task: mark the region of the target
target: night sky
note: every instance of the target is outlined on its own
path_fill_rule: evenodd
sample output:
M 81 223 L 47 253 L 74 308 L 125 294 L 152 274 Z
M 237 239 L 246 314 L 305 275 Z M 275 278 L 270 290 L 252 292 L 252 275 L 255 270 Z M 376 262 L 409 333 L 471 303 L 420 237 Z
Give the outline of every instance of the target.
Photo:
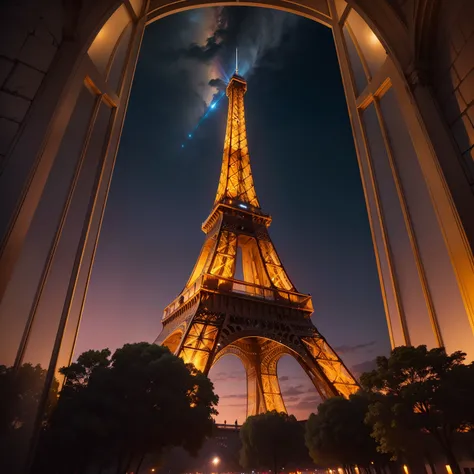
M 221 9 L 201 9 L 176 14 L 153 23 L 147 28 L 140 54 L 92 278 L 75 354 L 91 348 L 109 347 L 112 351 L 127 342 L 154 341 L 160 331 L 162 310 L 181 291 L 195 263 L 205 236 L 199 228 L 211 210 L 218 182 L 227 111 L 227 98 L 221 99 L 213 110 L 208 107 L 223 94 L 217 87 L 233 73 L 235 46 L 239 46 L 240 72 L 247 78 L 246 115 L 250 154 L 256 189 L 262 208 L 274 218 L 269 232 L 291 279 L 299 291 L 312 294 L 315 308 L 314 323 L 355 374 L 368 367 L 376 356 L 389 352 L 389 342 L 364 200 L 336 54 L 330 29 L 309 20 L 267 9 L 232 7 Z M 209 373 L 220 397 L 218 421 L 244 421 L 246 384 L 243 367 L 236 357 L 224 357 Z M 303 420 L 316 408 L 319 398 L 298 363 L 285 355 L 278 367 L 281 385 L 288 411 Z

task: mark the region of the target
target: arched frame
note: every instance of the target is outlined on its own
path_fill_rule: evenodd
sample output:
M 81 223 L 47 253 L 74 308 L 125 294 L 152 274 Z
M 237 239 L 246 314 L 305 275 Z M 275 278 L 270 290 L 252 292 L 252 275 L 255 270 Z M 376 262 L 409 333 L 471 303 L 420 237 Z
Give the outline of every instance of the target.
M 390 337 L 392 345 L 411 344 L 444 345 L 450 351 L 461 349 L 474 358 L 474 198 L 459 162 L 453 138 L 425 80 L 418 60 L 429 42 L 412 42 L 413 37 L 429 38 L 435 22 L 404 21 L 388 2 L 367 0 L 322 0 L 302 1 L 266 0 L 250 2 L 188 0 L 175 1 L 108 0 L 99 2 L 83 2 L 80 8 L 73 2 L 63 2 L 63 16 L 55 20 L 61 39 L 51 64 L 44 66 L 42 82 L 6 148 L 0 179 L 0 300 L 0 363 L 19 365 L 25 361 L 40 362 L 50 370 L 45 387 L 49 386 L 57 367 L 71 361 L 93 263 L 140 46 L 146 25 L 171 14 L 193 8 L 236 5 L 274 8 L 305 16 L 332 29 L 354 137 Z M 48 192 L 61 187 L 61 200 Z

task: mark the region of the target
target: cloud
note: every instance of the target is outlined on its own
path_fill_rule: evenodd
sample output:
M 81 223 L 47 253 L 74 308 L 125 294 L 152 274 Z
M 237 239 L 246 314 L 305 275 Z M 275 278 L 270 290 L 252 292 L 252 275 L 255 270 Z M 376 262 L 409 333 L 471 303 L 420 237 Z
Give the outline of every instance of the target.
M 280 378 L 279 376 L 279 381 L 282 382 L 284 382 L 289 381 L 290 377 L 288 376 L 281 376 Z
M 371 359 L 373 360 L 368 360 L 358 364 L 352 365 L 351 370 L 356 377 L 360 377 L 361 374 L 375 369 L 376 367 L 376 363 L 375 359 Z
M 368 342 L 354 345 L 349 345 L 347 344 L 336 347 L 334 347 L 334 350 L 339 354 L 348 354 L 357 352 L 363 349 L 369 348 L 375 345 L 377 341 L 373 340 Z M 372 351 L 368 351 L 366 352 L 370 352 Z
M 220 48 L 222 47 L 222 43 L 218 42 L 216 38 L 216 33 L 207 39 L 205 45 L 200 45 L 195 43 L 191 44 L 187 49 L 182 50 L 177 54 L 186 57 L 184 58 L 194 59 L 197 61 L 205 62 L 209 62 L 216 57 L 219 52 Z
M 281 391 L 284 396 L 292 396 L 301 395 L 305 393 L 304 386 L 302 385 L 298 385 L 296 386 L 290 386 Z
M 234 70 L 235 62 L 235 47 L 239 47 L 239 73 L 248 78 L 256 67 L 275 67 L 275 58 L 266 58 L 267 54 L 280 46 L 286 33 L 296 25 L 299 17 L 284 12 L 267 9 L 243 7 L 219 7 L 192 10 L 173 15 L 150 26 L 147 30 L 140 61 L 147 61 L 147 67 L 151 68 L 159 77 L 165 77 L 170 87 L 181 87 L 187 96 L 187 109 L 185 113 L 189 128 L 194 127 L 210 105 L 221 92 Z M 146 43 L 154 45 L 147 53 Z M 173 41 L 168 40 L 172 34 Z
M 294 409 L 310 409 L 314 411 L 316 411 L 318 406 L 322 401 L 321 397 L 317 394 L 309 397 L 305 397 L 292 407 Z
M 215 87 L 217 90 L 221 91 L 225 91 L 227 85 L 225 81 L 220 78 L 216 78 L 218 79 L 211 79 L 209 80 L 209 84 L 211 87 Z
M 284 400 L 285 404 L 289 406 L 290 405 L 292 404 L 300 401 L 300 397 L 296 396 L 289 396 L 291 397 L 284 396 Z
M 243 380 L 247 379 L 245 373 L 237 373 L 221 371 L 222 372 L 218 372 L 215 374 L 211 374 L 211 380 L 214 382 L 219 382 L 233 380 Z
M 247 399 L 247 394 L 245 393 L 243 394 L 237 394 L 219 395 L 220 400 L 221 399 Z
M 267 53 L 278 48 L 282 44 L 285 34 L 297 25 L 299 18 L 295 15 L 290 15 L 273 9 L 239 8 L 227 8 L 222 9 L 222 21 L 221 26 L 225 24 L 225 33 L 223 37 L 223 44 L 227 47 L 225 52 L 230 52 L 230 59 L 234 59 L 234 48 L 239 47 L 239 73 L 246 76 L 251 75 L 255 67 L 270 66 L 275 66 L 275 57 L 270 61 L 265 57 Z

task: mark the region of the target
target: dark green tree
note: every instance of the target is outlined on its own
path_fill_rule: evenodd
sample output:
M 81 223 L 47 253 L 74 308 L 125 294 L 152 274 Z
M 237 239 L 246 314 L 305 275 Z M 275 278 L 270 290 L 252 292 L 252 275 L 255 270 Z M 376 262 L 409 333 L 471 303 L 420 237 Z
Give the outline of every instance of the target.
M 0 422 L 0 433 L 4 434 L 9 431 L 21 428 L 22 425 L 29 422 L 34 418 L 35 410 L 40 397 L 46 371 L 38 365 L 24 364 L 17 371 L 12 367 L 0 366 L 0 405 L 2 406 Z
M 304 442 L 304 429 L 302 424 L 298 422 L 293 415 L 272 411 L 266 413 L 248 417 L 242 426 L 240 432 L 242 447 L 240 453 L 240 464 L 245 468 L 252 468 L 273 469 L 273 473 L 278 473 L 280 469 L 290 464 L 305 461 L 309 458 Z
M 348 399 L 341 397 L 335 397 L 327 400 L 319 405 L 317 414 L 311 414 L 306 424 L 305 439 L 310 455 L 315 463 L 329 467 L 341 465 L 345 466 L 356 465 L 367 468 L 372 464 L 376 466 L 388 463 L 388 457 L 377 452 L 377 444 L 371 436 L 371 428 L 364 423 L 369 404 L 368 399 L 362 394 L 353 395 Z
M 168 348 L 146 343 L 128 344 L 117 350 L 110 359 L 110 351 L 89 351 L 81 355 L 76 363 L 61 370 L 67 378 L 56 409 L 43 436 L 42 457 L 38 460 L 37 471 L 41 472 L 47 465 L 58 472 L 71 472 L 71 460 L 78 471 L 92 465 L 102 468 L 115 466 L 117 474 L 127 471 L 131 468 L 138 473 L 146 454 L 158 455 L 168 446 L 181 446 L 191 453 L 195 453 L 212 431 L 213 423 L 212 419 L 218 399 L 213 390 L 213 386 L 207 377 L 169 352 Z M 51 457 L 52 450 L 56 456 Z
M 453 448 L 453 440 L 457 432 L 474 430 L 474 364 L 465 365 L 465 353 L 458 352 L 448 355 L 442 347 L 429 350 L 424 345 L 416 347 L 399 347 L 394 349 L 389 357 L 377 357 L 377 369 L 362 375 L 361 384 L 372 399 L 366 421 L 373 426 L 373 435 L 380 445 L 380 450 L 391 454 L 396 457 L 410 450 L 414 443 L 422 441 L 423 433 L 429 433 L 445 455 L 447 462 L 455 474 L 461 473 Z
M 80 391 L 88 386 L 89 379 L 94 371 L 101 368 L 108 368 L 110 364 L 110 357 L 111 353 L 109 349 L 104 349 L 100 351 L 94 350 L 87 351 L 78 356 L 77 362 L 73 362 L 70 366 L 61 368 L 60 373 L 65 376 L 64 394 L 70 391 Z
M 35 420 L 38 406 L 44 385 L 46 371 L 39 365 L 34 366 L 27 363 L 16 369 L 12 367 L 0 366 L 0 447 L 0 471 L 14 471 L 13 465 L 21 461 L 16 454 L 17 444 L 22 442 L 22 438 L 28 435 Z M 56 399 L 58 383 L 56 379 L 50 392 L 45 415 L 45 419 L 51 411 Z

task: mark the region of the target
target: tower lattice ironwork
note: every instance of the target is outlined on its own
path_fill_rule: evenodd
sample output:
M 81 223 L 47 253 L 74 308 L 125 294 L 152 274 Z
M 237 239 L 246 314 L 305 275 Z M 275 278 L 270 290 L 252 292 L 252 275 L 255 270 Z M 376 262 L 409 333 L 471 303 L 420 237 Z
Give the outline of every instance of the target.
M 250 164 L 244 109 L 244 97 L 247 87 L 246 81 L 235 72 L 228 85 L 226 91 L 229 103 L 221 173 L 213 209 L 202 227 L 206 237 L 199 258 L 185 287 L 175 300 L 164 309 L 163 328 L 155 343 L 167 345 L 173 352 L 205 373 L 224 355 L 233 354 L 240 358 L 246 370 L 247 382 L 247 414 L 252 415 L 271 410 L 286 411 L 277 376 L 277 362 L 285 354 L 293 356 L 306 372 L 323 399 L 337 395 L 348 396 L 358 389 L 357 383 L 341 360 L 312 323 L 310 318 L 313 311 L 311 296 L 297 291 L 285 270 L 268 233 L 271 217 L 262 212 L 255 190 Z M 236 279 L 236 265 L 242 265 L 243 280 Z

